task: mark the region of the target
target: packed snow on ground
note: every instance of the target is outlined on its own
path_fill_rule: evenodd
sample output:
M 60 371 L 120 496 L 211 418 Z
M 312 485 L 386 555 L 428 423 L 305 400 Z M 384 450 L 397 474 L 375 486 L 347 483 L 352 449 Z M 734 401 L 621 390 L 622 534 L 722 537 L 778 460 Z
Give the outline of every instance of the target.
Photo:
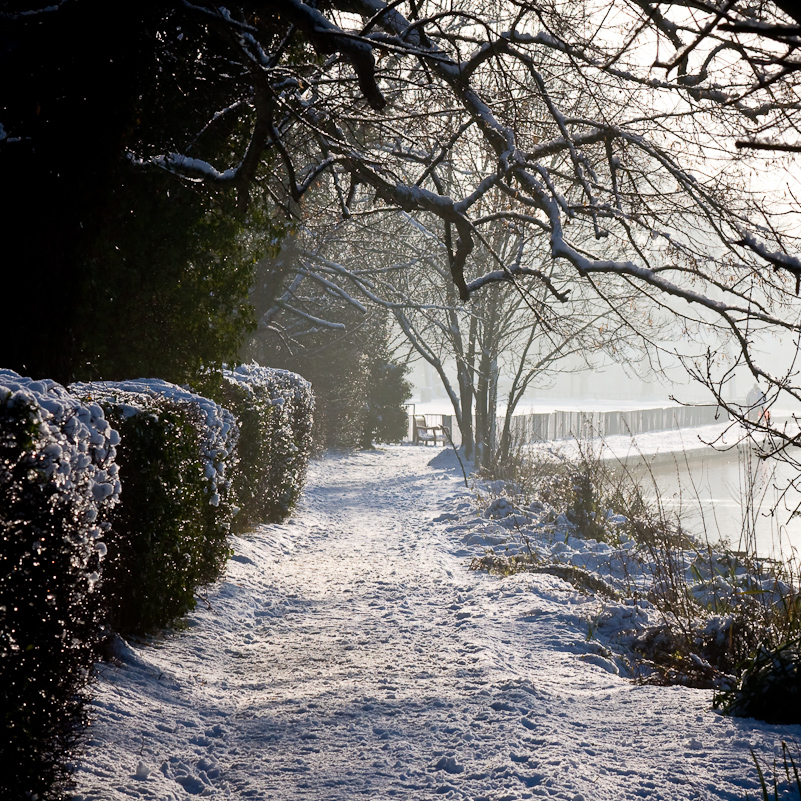
M 801 741 L 801 726 L 772 726 L 711 711 L 711 691 L 642 685 L 631 680 L 624 652 L 615 649 L 616 630 L 644 625 L 654 613 L 647 603 L 628 604 L 581 592 L 555 575 L 526 573 L 503 578 L 467 569 L 472 559 L 489 549 L 519 548 L 518 526 L 534 526 L 532 509 L 526 515 L 499 506 L 480 514 L 452 456 L 422 447 L 402 446 L 328 457 L 313 464 L 301 507 L 285 525 L 266 525 L 234 541 L 235 553 L 224 580 L 210 590 L 183 627 L 147 642 L 116 644 L 117 664 L 102 664 L 84 756 L 77 773 L 79 799 L 184 799 L 198 795 L 224 799 L 506 799 L 624 800 L 629 799 L 742 799 L 759 794 L 751 751 L 769 771 L 783 741 Z M 612 585 L 616 580 L 607 544 L 577 541 L 558 521 L 535 542 L 567 563 L 582 565 Z

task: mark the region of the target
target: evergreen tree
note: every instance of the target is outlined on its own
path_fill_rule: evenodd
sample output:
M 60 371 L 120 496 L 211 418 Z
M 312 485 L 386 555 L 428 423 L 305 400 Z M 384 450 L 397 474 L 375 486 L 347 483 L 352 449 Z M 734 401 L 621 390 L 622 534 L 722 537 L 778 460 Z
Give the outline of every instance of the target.
M 156 166 L 140 165 L 129 153 L 153 154 L 178 147 L 208 160 L 231 158 L 242 142 L 238 132 L 249 109 L 231 102 L 243 98 L 247 70 L 231 61 L 226 40 L 183 6 L 118 3 L 114 13 L 126 21 L 109 34 L 107 5 L 96 0 L 76 0 L 53 11 L 17 14 L 4 3 L 0 69 L 15 79 L 4 84 L 0 136 L 0 172 L 3 176 L 2 217 L 4 224 L 4 317 L 9 334 L 0 343 L 0 364 L 30 375 L 51 377 L 60 381 L 152 375 L 183 382 L 234 357 L 253 320 L 247 304 L 255 252 L 281 231 L 253 210 L 247 218 L 236 210 L 236 190 L 183 180 Z M 234 106 L 234 110 L 212 130 L 204 131 L 211 109 Z
M 278 257 L 262 261 L 250 297 L 260 319 L 258 329 L 249 339 L 241 354 L 245 360 L 254 359 L 261 363 L 298 372 L 311 382 L 316 396 L 315 421 L 315 440 L 318 447 L 370 447 L 373 440 L 400 441 L 407 430 L 407 414 L 403 405 L 412 390 L 405 378 L 407 367 L 393 358 L 389 315 L 385 309 L 354 305 L 344 292 L 338 293 L 333 282 L 303 281 L 303 266 L 291 239 L 287 239 Z
M 379 348 L 368 356 L 367 397 L 364 406 L 364 417 L 361 446 L 365 448 L 371 448 L 374 440 L 385 442 L 398 442 L 404 438 L 408 429 L 408 412 L 402 404 L 411 396 L 411 385 L 406 379 L 407 365 L 393 360 L 390 356 L 385 337 Z

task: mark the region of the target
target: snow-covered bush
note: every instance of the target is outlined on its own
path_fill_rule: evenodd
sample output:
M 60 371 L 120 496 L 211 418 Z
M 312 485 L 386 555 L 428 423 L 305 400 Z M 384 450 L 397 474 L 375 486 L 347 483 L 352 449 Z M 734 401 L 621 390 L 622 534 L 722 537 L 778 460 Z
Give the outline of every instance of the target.
M 106 552 L 107 517 L 121 495 L 114 454 L 119 440 L 97 403 L 81 403 L 51 380 L 34 381 L 7 370 L 0 370 L 0 560 L 0 705 L 3 723 L 0 744 L 0 798 L 61 798 L 69 778 L 67 764 L 83 719 L 84 693 L 103 635 L 100 619 L 98 583 L 101 562 Z
M 311 451 L 314 399 L 310 384 L 297 374 L 283 370 L 276 370 L 251 363 L 223 372 L 222 402 L 234 411 L 241 428 L 239 451 L 240 462 L 234 476 L 236 494 L 241 511 L 234 522 L 241 532 L 257 522 L 279 522 L 290 513 L 301 492 Z
M 801 641 L 801 594 L 798 569 L 694 538 L 655 493 L 639 482 L 630 470 L 603 462 L 585 442 L 579 441 L 577 460 L 541 451 L 519 459 L 503 480 L 482 480 L 475 488 L 486 541 L 498 546 L 473 559 L 470 567 L 504 575 L 525 571 L 559 575 L 580 591 L 607 597 L 606 609 L 590 623 L 593 633 L 610 637 L 640 681 L 711 688 L 720 693 L 718 706 L 735 714 L 775 715 L 776 700 L 782 692 L 791 699 L 785 709 L 801 723 L 801 700 L 794 706 L 788 686 L 795 682 L 801 699 L 801 683 L 796 674 L 801 657 L 782 644 Z M 604 584 L 591 583 L 576 567 L 597 572 L 618 596 L 616 600 Z M 650 610 L 645 615 L 630 616 L 631 607 Z M 772 662 L 763 655 L 776 654 Z
M 162 380 L 141 380 L 116 383 L 104 382 L 71 385 L 71 390 L 80 397 L 92 399 L 104 409 L 107 417 L 121 433 L 117 457 L 124 486 L 121 504 L 113 511 L 111 533 L 108 539 L 109 557 L 104 572 L 104 593 L 108 603 L 110 624 L 122 634 L 141 633 L 156 629 L 194 608 L 196 588 L 217 578 L 229 555 L 228 537 L 234 512 L 230 475 L 235 459 L 238 428 L 232 414 L 212 401 Z

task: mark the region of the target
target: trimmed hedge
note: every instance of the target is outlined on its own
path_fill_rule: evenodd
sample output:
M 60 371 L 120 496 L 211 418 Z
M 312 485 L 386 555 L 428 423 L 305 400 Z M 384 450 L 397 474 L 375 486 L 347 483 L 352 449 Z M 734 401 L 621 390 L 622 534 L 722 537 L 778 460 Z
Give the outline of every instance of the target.
M 124 484 L 121 502 L 111 517 L 112 530 L 108 538 L 109 558 L 104 567 L 103 589 L 110 626 L 122 635 L 143 634 L 165 626 L 195 607 L 195 588 L 213 581 L 221 574 L 229 554 L 228 538 L 235 509 L 228 474 L 236 461 L 235 447 L 240 432 L 232 414 L 210 400 L 162 380 L 142 380 L 116 383 L 104 382 L 71 385 L 72 391 L 99 403 L 122 438 L 116 454 Z
M 277 522 L 286 518 L 294 507 L 301 493 L 312 448 L 314 397 L 310 384 L 300 376 L 289 371 L 272 369 L 253 363 L 224 371 L 220 400 L 234 411 L 242 430 L 239 450 L 240 462 L 234 474 L 234 486 L 241 510 L 235 521 L 236 530 L 241 532 L 261 522 Z
M 0 798 L 63 798 L 70 785 L 68 763 L 83 725 L 86 689 L 104 634 L 101 624 L 98 585 L 100 563 L 106 551 L 107 516 L 119 499 L 120 488 L 114 454 L 119 438 L 105 419 L 102 409 L 94 403 L 81 404 L 54 381 L 33 381 L 6 370 L 0 370 L 0 669 L 0 703 L 2 719 L 0 742 Z
M 250 364 L 225 373 L 221 393 L 241 419 L 243 439 L 234 415 L 213 401 L 161 380 L 75 384 L 68 390 L 51 381 L 36 382 L 0 369 L 0 649 L 0 688 L 3 722 L 0 763 L 16 769 L 0 771 L 0 798 L 64 799 L 70 784 L 69 762 L 85 719 L 86 687 L 110 626 L 122 635 L 143 634 L 165 626 L 194 607 L 196 588 L 218 578 L 230 553 L 228 537 L 239 506 L 240 531 L 259 522 L 285 519 L 299 497 L 311 449 L 313 397 L 309 383 L 297 375 Z

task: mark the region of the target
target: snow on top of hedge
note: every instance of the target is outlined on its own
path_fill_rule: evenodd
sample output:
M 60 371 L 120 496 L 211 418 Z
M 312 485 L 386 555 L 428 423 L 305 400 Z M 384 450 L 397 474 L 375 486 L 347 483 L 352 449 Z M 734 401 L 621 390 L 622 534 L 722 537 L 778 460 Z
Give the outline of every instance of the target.
M 50 379 L 34 380 L 7 369 L 0 369 L 0 403 L 10 407 L 21 406 L 26 409 L 36 433 L 33 457 L 37 468 L 82 514 L 83 520 L 88 524 L 87 537 L 101 539 L 103 532 L 99 526 L 95 526 L 101 507 L 113 505 L 119 501 L 121 486 L 115 461 L 119 435 L 109 424 L 101 407 L 95 403 L 83 403 L 69 393 L 66 388 Z M 105 546 L 97 542 L 94 547 L 103 555 Z
M 280 392 L 270 399 L 273 405 L 282 405 L 288 398 L 290 392 L 293 398 L 312 397 L 311 384 L 304 378 L 298 374 L 291 371 L 261 366 L 255 362 L 248 363 L 240 365 L 233 369 L 226 369 L 222 372 L 226 378 L 242 384 L 267 388 L 274 394 L 280 390 Z
M 120 407 L 125 417 L 144 412 L 146 407 L 137 405 L 136 397 L 160 398 L 179 403 L 192 403 L 203 415 L 204 433 L 201 445 L 201 454 L 205 462 L 205 474 L 211 485 L 210 504 L 216 507 L 220 502 L 219 490 L 227 484 L 225 473 L 226 463 L 230 464 L 233 459 L 238 438 L 238 427 L 233 414 L 212 400 L 192 392 L 185 388 L 160 379 L 141 379 L 113 382 L 106 381 L 71 384 L 70 389 L 78 394 L 92 396 L 106 400 Z

